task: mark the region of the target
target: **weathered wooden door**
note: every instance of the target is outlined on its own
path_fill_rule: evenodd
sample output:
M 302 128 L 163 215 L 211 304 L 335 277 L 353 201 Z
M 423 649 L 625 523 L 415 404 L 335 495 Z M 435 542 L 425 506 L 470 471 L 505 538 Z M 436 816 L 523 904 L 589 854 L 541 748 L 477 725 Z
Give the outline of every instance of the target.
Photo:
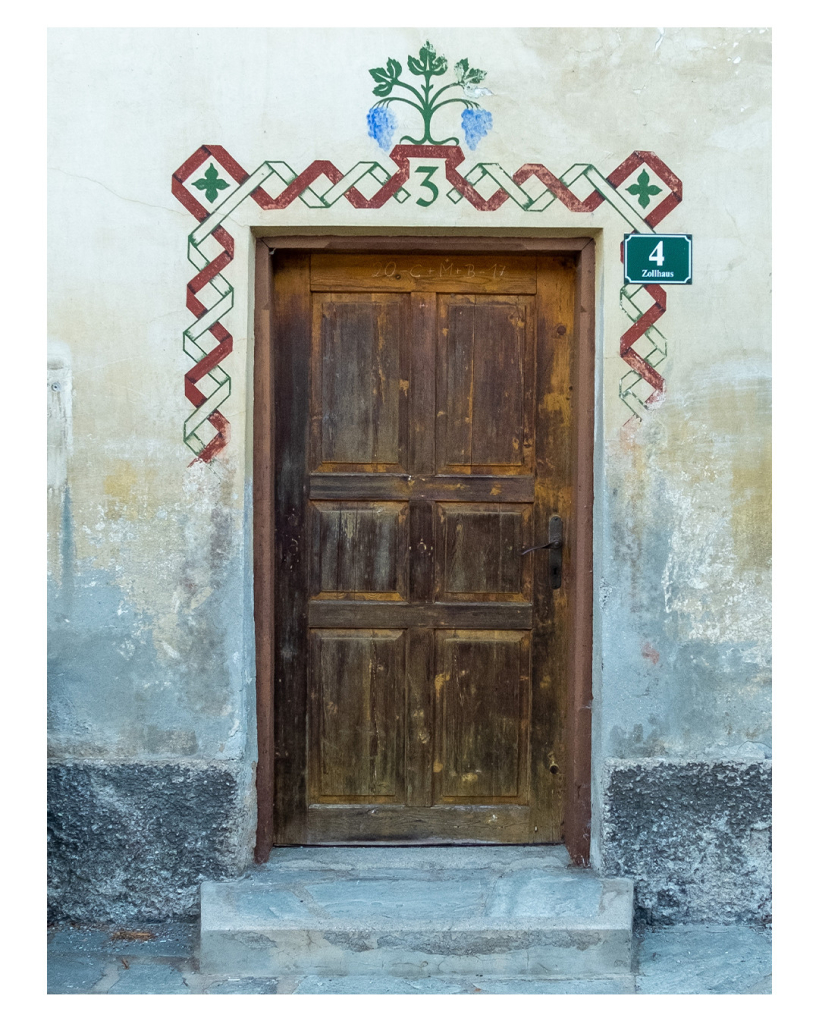
M 275 255 L 273 286 L 274 476 L 275 548 L 270 554 L 274 598 L 275 840 L 278 844 L 380 843 L 558 842 L 561 838 L 564 790 L 563 758 L 569 648 L 567 593 L 572 584 L 572 371 L 576 268 L 572 260 L 557 256 L 345 254 Z M 563 520 L 564 547 L 545 549 L 553 516 Z

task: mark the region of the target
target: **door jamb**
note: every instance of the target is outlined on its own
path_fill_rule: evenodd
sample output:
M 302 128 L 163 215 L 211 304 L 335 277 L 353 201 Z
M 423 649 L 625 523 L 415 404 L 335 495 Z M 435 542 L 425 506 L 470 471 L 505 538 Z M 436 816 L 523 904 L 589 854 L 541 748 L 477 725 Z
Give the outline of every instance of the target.
M 576 260 L 576 352 L 573 387 L 576 398 L 571 453 L 576 470 L 574 503 L 575 523 L 569 634 L 573 639 L 569 663 L 566 739 L 564 842 L 575 864 L 589 863 L 591 824 L 591 723 L 592 677 L 593 555 L 594 376 L 595 242 L 589 236 L 567 238 L 438 236 L 294 236 L 257 238 L 255 250 L 255 327 L 253 436 L 253 549 L 258 757 L 256 776 L 258 814 L 255 861 L 265 863 L 273 846 L 274 789 L 273 784 L 273 652 L 273 572 L 268 565 L 263 573 L 259 553 L 273 551 L 274 423 L 274 354 L 272 350 L 272 287 L 271 256 L 274 249 L 344 252 L 368 251 L 512 252 L 571 256 Z

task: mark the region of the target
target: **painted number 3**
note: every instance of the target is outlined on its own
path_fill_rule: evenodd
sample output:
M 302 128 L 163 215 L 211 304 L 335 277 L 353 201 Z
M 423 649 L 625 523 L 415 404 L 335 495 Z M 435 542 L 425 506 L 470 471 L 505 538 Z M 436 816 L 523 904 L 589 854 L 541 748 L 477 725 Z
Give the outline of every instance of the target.
M 438 197 L 439 191 L 437 187 L 431 180 L 433 175 L 438 168 L 436 167 L 425 166 L 421 167 L 416 168 L 416 173 L 421 173 L 425 176 L 421 187 L 427 189 L 431 192 L 431 198 L 419 198 L 416 204 L 426 208 L 433 203 Z

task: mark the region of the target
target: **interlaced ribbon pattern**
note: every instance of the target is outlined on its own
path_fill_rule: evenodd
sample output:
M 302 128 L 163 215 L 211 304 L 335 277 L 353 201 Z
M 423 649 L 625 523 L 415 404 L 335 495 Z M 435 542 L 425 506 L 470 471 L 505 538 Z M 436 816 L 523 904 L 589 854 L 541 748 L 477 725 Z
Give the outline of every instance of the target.
M 398 169 L 391 173 L 376 161 L 360 161 L 345 175 L 329 161 L 315 160 L 299 175 L 284 161 L 266 161 L 250 174 L 220 145 L 201 146 L 172 175 L 172 193 L 199 222 L 188 238 L 188 258 L 198 273 L 187 284 L 186 307 L 196 318 L 183 334 L 183 351 L 195 362 L 184 377 L 185 395 L 195 408 L 184 422 L 184 441 L 199 461 L 208 462 L 229 443 L 230 424 L 220 410 L 231 391 L 231 378 L 221 365 L 232 350 L 234 340 L 222 321 L 234 304 L 234 289 L 222 273 L 234 257 L 234 240 L 222 224 L 248 196 L 263 210 L 283 210 L 297 199 L 310 208 L 329 208 L 343 197 L 356 209 L 379 209 L 392 199 L 400 203 L 410 197 L 405 185 L 410 175 L 410 158 L 443 160 L 445 175 L 451 187 L 446 196 L 454 203 L 467 200 L 477 211 L 495 211 L 510 199 L 526 212 L 539 213 L 558 200 L 570 211 L 589 214 L 608 202 L 635 232 L 651 232 L 682 201 L 682 182 L 653 152 L 635 151 L 606 177 L 591 164 L 575 164 L 558 178 L 542 164 L 527 163 L 510 176 L 498 163 L 478 163 L 464 176 L 457 170 L 465 158 L 460 146 L 395 146 L 389 156 Z M 655 367 L 667 356 L 667 341 L 655 325 L 666 309 L 666 292 L 657 284 L 623 286 L 619 304 L 632 323 L 620 339 L 620 355 L 630 368 L 620 381 L 620 397 L 636 416 L 662 396 L 666 382 Z M 644 218 L 618 189 L 634 171 L 645 165 L 667 186 L 668 194 Z M 208 161 L 215 161 L 237 184 L 210 212 L 185 184 Z M 582 200 L 571 189 L 584 179 L 593 190 Z M 210 238 L 222 248 L 212 259 L 202 249 Z M 644 336 L 652 349 L 643 357 L 633 347 Z M 651 392 L 642 398 L 633 390 L 643 380 Z M 637 300 L 645 292 L 654 302 L 646 311 Z M 198 294 L 210 284 L 212 301 L 207 305 Z M 376 189 L 369 199 L 356 186 L 363 184 Z M 494 183 L 497 187 L 486 199 L 477 186 L 484 184 L 483 192 Z M 264 189 L 262 184 L 281 186 L 274 196 Z M 212 429 L 213 437 L 202 436 L 206 421 Z

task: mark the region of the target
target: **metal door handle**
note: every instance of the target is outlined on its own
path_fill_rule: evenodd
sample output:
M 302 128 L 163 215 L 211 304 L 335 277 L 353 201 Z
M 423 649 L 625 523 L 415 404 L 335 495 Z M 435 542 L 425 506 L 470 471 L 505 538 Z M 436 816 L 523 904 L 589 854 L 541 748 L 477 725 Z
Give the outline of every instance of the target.
M 528 548 L 521 552 L 521 556 L 533 551 L 547 549 L 549 550 L 549 581 L 552 589 L 559 589 L 562 584 L 562 556 L 563 534 L 563 522 L 561 516 L 550 516 L 548 527 L 548 542 Z

